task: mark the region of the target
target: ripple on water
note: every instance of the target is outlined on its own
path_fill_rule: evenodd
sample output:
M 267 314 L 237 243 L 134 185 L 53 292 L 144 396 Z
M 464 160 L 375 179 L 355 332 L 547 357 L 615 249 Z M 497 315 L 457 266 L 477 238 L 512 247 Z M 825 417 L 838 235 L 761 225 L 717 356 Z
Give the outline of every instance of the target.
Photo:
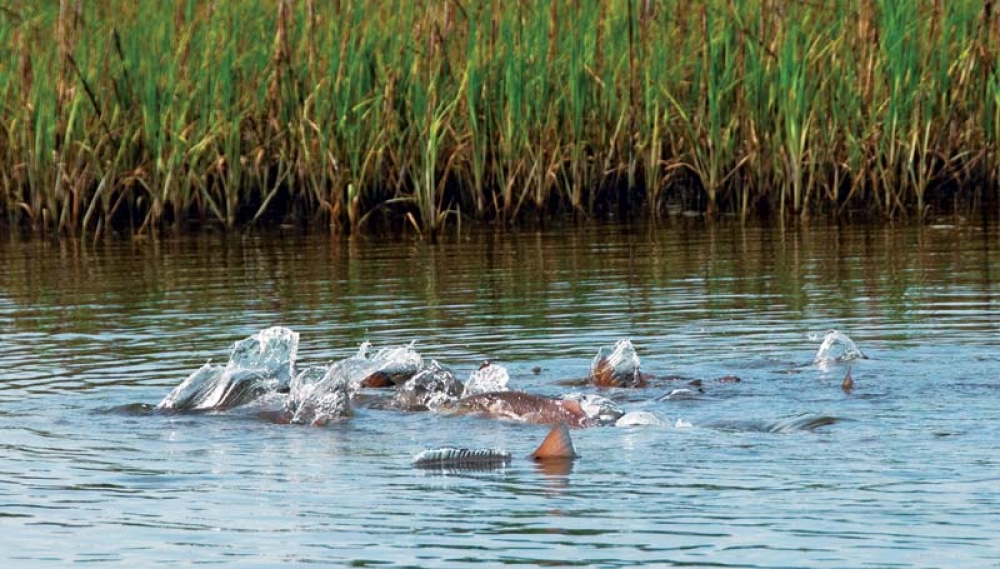
M 666 222 L 663 227 L 625 230 L 586 229 L 499 237 L 489 234 L 429 244 L 300 237 L 169 239 L 153 244 L 0 242 L 0 521 L 0 547 L 14 564 L 36 566 L 93 563 L 139 566 L 213 563 L 244 566 L 377 564 L 431 566 L 579 564 L 585 566 L 996 566 L 999 494 L 993 448 L 1000 431 L 997 295 L 990 240 L 927 233 L 925 229 L 700 227 L 693 231 Z M 507 366 L 513 387 L 551 395 L 580 390 L 598 347 L 631 338 L 646 371 L 658 377 L 646 391 L 601 391 L 626 409 L 653 412 L 671 427 L 573 431 L 580 458 L 567 473 L 549 473 L 523 458 L 545 433 L 537 426 L 361 408 L 352 420 L 322 429 L 270 424 L 240 413 L 168 416 L 148 409 L 205 361 L 225 362 L 233 342 L 270 325 L 286 325 L 301 333 L 300 366 L 324 365 L 354 353 L 364 339 L 379 347 L 417 342 L 420 353 L 452 367 L 463 381 L 486 358 Z M 424 472 L 411 469 L 410 458 L 421 449 L 455 445 L 509 450 L 512 464 L 498 471 Z M 839 388 L 846 368 L 811 364 L 823 334 L 830 327 L 845 332 L 873 359 L 853 362 L 854 390 L 848 395 Z M 657 401 L 658 397 L 697 378 L 704 392 L 691 399 Z M 743 381 L 726 385 L 715 380 L 733 373 Z

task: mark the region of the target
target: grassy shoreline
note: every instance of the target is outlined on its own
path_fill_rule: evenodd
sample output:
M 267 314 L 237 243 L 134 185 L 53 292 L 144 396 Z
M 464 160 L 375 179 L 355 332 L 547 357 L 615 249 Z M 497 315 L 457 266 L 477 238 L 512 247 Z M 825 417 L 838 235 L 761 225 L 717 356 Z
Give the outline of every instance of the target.
M 615 215 L 659 217 L 679 209 L 744 216 L 841 216 L 862 211 L 884 219 L 997 208 L 1000 176 L 1000 18 L 992 1 L 676 1 L 455 2 L 268 0 L 245 2 L 51 0 L 36 6 L 0 9 L 0 209 L 8 226 L 84 235 L 114 229 L 140 233 L 201 225 L 320 224 L 348 233 L 378 224 L 433 233 L 448 225 Z

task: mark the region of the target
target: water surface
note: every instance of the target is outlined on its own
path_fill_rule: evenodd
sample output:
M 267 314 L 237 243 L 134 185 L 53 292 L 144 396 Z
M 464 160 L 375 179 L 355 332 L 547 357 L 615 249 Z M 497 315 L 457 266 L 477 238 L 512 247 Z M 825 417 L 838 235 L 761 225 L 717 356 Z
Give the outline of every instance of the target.
M 0 245 L 0 555 L 11 566 L 220 564 L 254 567 L 346 564 L 408 566 L 527 565 L 797 567 L 1000 567 L 1000 471 L 995 449 L 1000 436 L 1000 242 L 996 229 L 972 226 L 756 228 L 685 221 L 654 227 L 600 226 L 508 234 L 476 233 L 438 243 L 283 234 L 190 237 L 143 241 L 4 240 Z M 603 391 L 627 410 L 650 410 L 671 427 L 596 428 L 572 432 L 580 458 L 569 472 L 550 472 L 523 458 L 546 435 L 547 427 L 483 419 L 361 408 L 347 421 L 322 428 L 275 424 L 238 413 L 171 415 L 146 410 L 206 361 L 224 362 L 234 342 L 274 324 L 300 332 L 299 366 L 324 365 L 353 354 L 364 339 L 379 347 L 416 342 L 421 354 L 450 366 L 463 381 L 486 358 L 508 367 L 512 388 L 548 395 L 597 390 L 579 385 L 599 347 L 629 337 L 639 350 L 643 370 L 657 377 L 648 389 Z M 440 472 L 413 469 L 409 461 L 422 449 L 443 446 L 505 449 L 516 457 L 503 471 Z M 839 389 L 847 364 L 814 364 L 813 357 L 828 328 L 847 333 L 870 358 L 851 363 L 856 388 L 848 394 Z M 692 399 L 656 400 L 698 378 L 705 392 Z M 820 420 L 775 432 L 775 425 L 804 414 Z M 715 381 L 726 374 L 740 377 L 738 384 Z

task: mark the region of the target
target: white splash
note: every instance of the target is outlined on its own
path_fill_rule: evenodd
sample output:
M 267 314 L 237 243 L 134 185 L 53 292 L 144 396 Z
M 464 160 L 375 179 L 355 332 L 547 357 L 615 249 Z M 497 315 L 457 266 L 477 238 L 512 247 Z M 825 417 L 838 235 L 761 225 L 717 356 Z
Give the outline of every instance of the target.
M 510 390 L 507 386 L 510 379 L 507 370 L 502 366 L 496 364 L 488 363 L 472 373 L 464 388 L 462 395 L 463 398 L 478 394 L 485 393 L 505 391 Z
M 624 413 L 619 406 L 609 399 L 598 395 L 588 394 L 573 393 L 564 396 L 563 399 L 578 401 L 582 409 L 590 420 L 600 425 L 607 425 L 614 424 Z
M 394 402 L 397 407 L 408 409 L 414 409 L 422 407 L 435 411 L 460 397 L 463 391 L 463 386 L 449 369 L 442 366 L 434 359 L 405 383 L 399 387 L 394 396 Z
M 271 327 L 235 343 L 232 349 L 228 363 L 224 366 L 207 363 L 189 376 L 175 388 L 156 406 L 159 410 L 221 410 L 248 403 L 261 396 L 287 385 L 293 376 L 299 338 L 299 334 L 283 327 Z
M 824 339 L 814 358 L 814 363 L 819 364 L 854 360 L 866 358 L 850 337 L 836 330 L 831 329 L 827 333 Z
M 371 346 L 371 342 L 365 341 L 359 347 L 357 354 L 348 358 L 336 362 L 331 366 L 339 368 L 338 372 L 346 378 L 352 391 L 356 392 L 360 390 L 363 381 L 375 374 L 380 374 L 393 383 L 397 385 L 403 384 L 420 370 L 423 366 L 423 358 L 414 348 L 414 341 L 407 346 L 382 348 L 372 357 L 367 356 Z
M 631 411 L 620 417 L 615 423 L 615 427 L 644 426 L 663 426 L 663 422 L 653 413 L 646 411 Z
M 596 376 L 610 372 L 611 376 L 618 382 L 627 386 L 634 384 L 640 380 L 640 359 L 633 345 L 629 339 L 618 340 L 613 347 L 601 347 L 591 364 L 591 376 Z
M 321 369 L 317 368 L 306 370 L 292 380 L 285 408 L 291 414 L 290 423 L 297 424 L 325 425 L 330 422 L 345 418 L 351 415 L 349 382 L 342 373 L 342 369 L 332 365 L 320 376 Z

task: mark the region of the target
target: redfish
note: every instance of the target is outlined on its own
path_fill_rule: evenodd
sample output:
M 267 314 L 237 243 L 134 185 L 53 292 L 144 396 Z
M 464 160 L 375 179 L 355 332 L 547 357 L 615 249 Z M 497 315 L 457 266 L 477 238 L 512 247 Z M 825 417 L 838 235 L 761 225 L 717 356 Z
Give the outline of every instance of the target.
M 570 399 L 552 399 L 517 391 L 500 391 L 470 395 L 451 404 L 451 410 L 462 413 L 480 413 L 491 418 L 506 419 L 541 424 L 562 424 L 577 428 L 592 426 L 593 422 L 578 401 Z
M 505 451 L 490 449 L 443 448 L 423 451 L 413 459 L 413 466 L 419 468 L 436 469 L 490 469 L 501 468 L 509 464 L 512 458 L 511 453 Z M 567 427 L 563 424 L 556 424 L 537 449 L 527 457 L 540 463 L 549 462 L 572 461 L 578 457 Z

